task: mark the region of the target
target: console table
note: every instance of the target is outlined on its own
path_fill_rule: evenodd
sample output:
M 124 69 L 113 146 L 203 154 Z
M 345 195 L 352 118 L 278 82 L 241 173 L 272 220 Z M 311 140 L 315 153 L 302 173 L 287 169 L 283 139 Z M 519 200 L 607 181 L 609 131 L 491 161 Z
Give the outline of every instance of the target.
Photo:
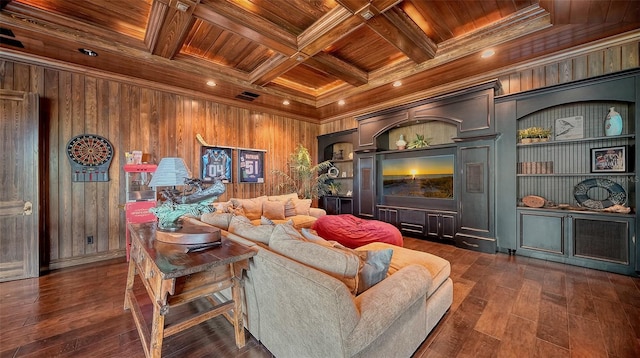
M 257 253 L 248 247 L 232 241 L 223 236 L 219 247 L 187 253 L 187 245 L 169 244 L 155 240 L 156 232 L 156 223 L 129 224 L 129 228 L 132 240 L 130 260 L 125 293 L 124 308 L 131 310 L 145 353 L 146 357 L 161 357 L 163 338 L 167 337 L 222 314 L 234 325 L 236 345 L 239 349 L 245 345 L 242 316 L 242 269 L 248 269 L 248 260 Z M 153 306 L 152 322 L 150 331 L 133 288 L 136 275 L 140 279 L 144 286 Z M 165 324 L 165 320 L 169 315 L 171 308 L 197 302 L 199 308 L 196 312 L 186 316 L 174 317 Z M 231 287 L 232 300 L 220 302 L 214 298 L 212 294 Z

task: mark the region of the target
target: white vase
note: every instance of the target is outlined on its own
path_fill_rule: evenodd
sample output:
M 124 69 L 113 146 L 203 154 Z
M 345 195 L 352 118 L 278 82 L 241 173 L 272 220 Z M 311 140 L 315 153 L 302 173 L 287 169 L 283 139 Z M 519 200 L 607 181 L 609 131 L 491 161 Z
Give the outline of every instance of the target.
M 396 141 L 396 143 L 397 149 L 402 150 L 406 148 L 407 142 L 404 140 L 403 135 L 400 135 L 400 137 L 398 141 Z
M 622 134 L 622 119 L 619 113 L 615 111 L 615 107 L 610 107 L 609 112 L 606 117 L 604 122 L 605 128 L 605 136 L 616 136 Z

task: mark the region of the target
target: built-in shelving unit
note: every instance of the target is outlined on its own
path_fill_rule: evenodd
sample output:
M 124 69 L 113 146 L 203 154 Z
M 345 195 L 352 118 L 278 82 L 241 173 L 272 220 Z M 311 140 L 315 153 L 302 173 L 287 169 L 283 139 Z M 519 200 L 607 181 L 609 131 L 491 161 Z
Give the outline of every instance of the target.
M 635 185 L 631 179 L 636 176 L 632 169 L 625 172 L 592 172 L 591 149 L 625 146 L 632 148 L 635 142 L 634 119 L 629 120 L 630 104 L 622 102 L 600 101 L 590 101 L 564 104 L 541 110 L 524 117 L 518 120 L 518 130 L 534 126 L 546 128 L 554 128 L 555 120 L 565 117 L 581 116 L 583 120 L 583 138 L 566 140 L 553 138 L 545 142 L 516 145 L 518 166 L 517 164 L 518 196 L 519 202 L 525 195 L 534 195 L 543 197 L 550 203 L 547 207 L 552 208 L 559 203 L 575 207 L 579 205 L 574 196 L 574 187 L 588 178 L 606 178 L 622 186 L 626 193 L 634 193 Z M 624 134 L 617 136 L 604 136 L 604 119 L 610 107 L 614 107 L 622 114 Z M 597 200 L 605 199 L 608 194 L 604 189 L 596 188 L 589 193 Z M 532 173 L 523 173 L 521 169 L 528 167 L 534 169 Z M 627 149 L 627 159 L 631 158 L 631 153 Z M 627 168 L 633 168 L 633 163 L 628 163 Z
M 340 214 L 350 214 L 354 213 L 353 194 L 354 169 L 353 152 L 353 136 L 354 130 L 333 133 L 318 137 L 319 151 L 319 162 L 326 161 L 330 161 L 332 165 L 328 172 L 330 178 L 329 183 L 333 183 L 337 188 L 337 192 L 322 197 L 320 201 L 321 206 L 331 215 Z
M 640 74 L 635 70 L 503 97 L 496 100 L 498 128 L 504 134 L 497 151 L 499 185 L 504 188 L 505 194 L 498 203 L 498 241 L 500 249 L 517 254 L 626 274 L 632 274 L 640 269 L 637 263 L 640 252 L 636 240 L 637 216 L 636 174 L 638 159 L 635 155 L 636 129 L 639 118 L 637 108 L 640 95 Z M 570 138 L 554 135 L 547 141 L 527 144 L 516 142 L 517 132 L 535 126 L 555 131 L 568 118 L 578 118 Z M 614 148 L 623 148 L 627 156 L 619 158 L 620 149 L 613 149 L 617 163 L 625 162 L 624 168 L 596 168 L 596 152 L 606 152 Z M 614 107 L 623 119 L 623 132 L 619 135 L 606 136 L 604 122 L 610 107 Z M 629 213 L 614 213 L 604 212 L 596 206 L 601 202 L 605 204 L 618 203 L 631 209 Z M 545 199 L 544 206 L 537 208 L 527 206 L 523 198 L 531 194 Z M 625 199 L 622 203 L 618 195 L 622 191 Z

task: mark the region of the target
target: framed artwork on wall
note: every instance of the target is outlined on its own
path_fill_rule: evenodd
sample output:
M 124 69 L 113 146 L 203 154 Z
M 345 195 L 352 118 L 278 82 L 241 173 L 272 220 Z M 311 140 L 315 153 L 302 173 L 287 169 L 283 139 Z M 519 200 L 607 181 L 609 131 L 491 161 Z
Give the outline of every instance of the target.
M 265 151 L 256 149 L 238 149 L 238 157 L 239 183 L 264 183 L 264 157 Z
M 569 117 L 556 119 L 555 122 L 554 132 L 556 141 L 561 140 L 575 139 L 579 139 L 583 138 L 584 134 L 584 125 L 583 116 L 575 116 L 573 117 Z
M 615 147 L 593 148 L 591 150 L 591 173 L 603 173 L 628 172 L 628 150 L 627 146 L 613 146 Z
M 228 183 L 232 182 L 232 148 L 226 147 L 220 147 L 202 146 L 201 149 L 201 167 L 200 165 L 201 179 L 205 182 L 212 182 L 216 178 L 220 179 L 223 183 Z

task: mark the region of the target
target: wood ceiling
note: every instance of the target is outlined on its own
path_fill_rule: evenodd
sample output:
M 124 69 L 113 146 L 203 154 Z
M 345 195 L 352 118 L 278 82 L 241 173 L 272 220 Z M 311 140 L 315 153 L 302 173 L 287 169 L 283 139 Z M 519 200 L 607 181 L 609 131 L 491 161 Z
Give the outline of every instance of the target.
M 280 0 L 0 0 L 0 47 L 12 58 L 36 59 L 78 66 L 181 88 L 187 91 L 214 96 L 222 102 L 282 114 L 317 122 L 363 111 L 381 103 L 392 103 L 421 90 L 554 53 L 612 36 L 637 31 L 640 27 L 640 0 Z M 487 48 L 495 49 L 496 56 L 481 60 L 480 53 Z M 96 51 L 96 58 L 80 54 L 80 47 Z M 394 81 L 402 81 L 402 87 L 392 87 Z M 206 81 L 215 81 L 216 87 L 207 86 Z

